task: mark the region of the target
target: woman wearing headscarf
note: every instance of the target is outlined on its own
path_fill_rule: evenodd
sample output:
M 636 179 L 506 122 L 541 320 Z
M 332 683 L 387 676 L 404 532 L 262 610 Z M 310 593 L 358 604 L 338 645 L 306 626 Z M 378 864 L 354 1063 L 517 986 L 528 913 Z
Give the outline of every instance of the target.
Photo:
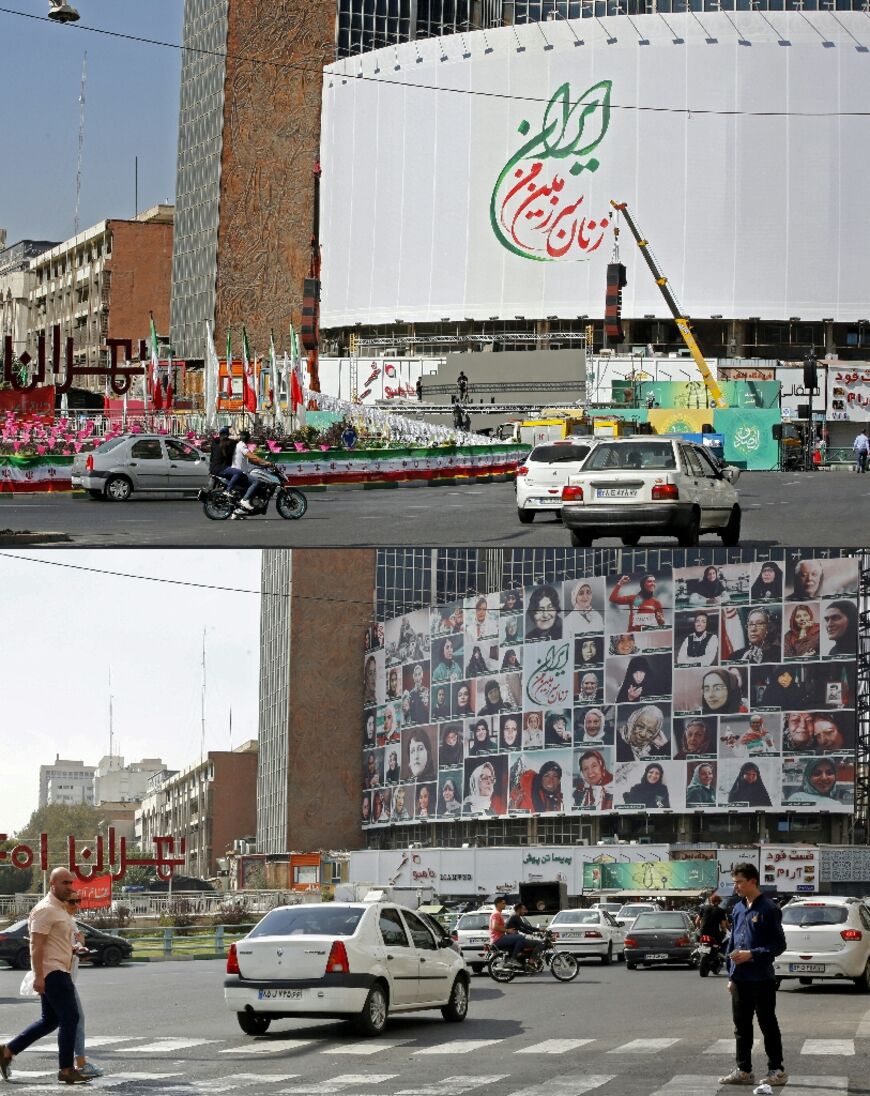
M 582 753 L 579 759 L 579 774 L 574 786 L 574 807 L 583 810 L 605 811 L 613 809 L 613 797 L 612 790 L 613 774 L 609 772 L 605 758 L 599 750 L 591 749 Z
M 457 792 L 456 783 L 452 777 L 448 777 L 443 783 L 440 795 L 438 813 L 443 816 L 447 816 L 458 815 L 461 811 L 461 802 Z
M 710 762 L 702 762 L 695 767 L 686 790 L 686 807 L 693 807 L 714 806 L 716 801 L 715 778 L 715 765 Z
M 515 671 L 521 670 L 522 666 L 515 648 L 509 648 L 504 654 L 501 667 L 502 672 Z
M 410 821 L 411 817 L 406 805 L 406 791 L 405 787 L 401 786 L 395 790 L 390 817 L 392 822 L 405 822 Z
M 491 672 L 491 669 L 487 662 L 484 658 L 480 647 L 476 645 L 472 648 L 472 652 L 466 667 L 466 672 L 468 676 L 477 676 Z
M 722 668 L 712 668 L 703 675 L 702 684 L 701 710 L 703 714 L 719 715 L 746 712 L 746 707 L 743 703 L 741 679 L 737 674 Z
M 461 724 L 450 723 L 442 728 L 441 732 L 439 752 L 439 767 L 444 768 L 461 765 L 463 758 L 463 747 L 461 731 Z
M 544 741 L 546 746 L 560 747 L 572 745 L 573 738 L 571 725 L 570 712 L 558 710 L 548 711 L 545 720 L 545 734 Z
M 702 578 L 688 581 L 687 585 L 688 589 L 689 601 L 690 605 L 713 605 L 726 603 L 729 599 L 727 589 L 719 571 L 716 566 L 707 566 L 704 571 Z
M 433 691 L 434 697 L 430 717 L 433 722 L 443 721 L 450 718 L 450 707 L 448 687 L 445 685 L 438 685 Z
M 660 708 L 654 705 L 647 705 L 632 712 L 625 723 L 620 725 L 617 738 L 617 761 L 645 760 L 652 757 L 670 757 L 670 744 L 664 729 L 664 714 Z
M 519 793 L 511 802 L 519 810 L 527 810 L 534 813 L 559 812 L 563 811 L 563 796 L 561 784 L 562 776 L 562 768 L 556 761 L 551 760 L 544 762 L 538 772 L 528 768 L 519 777 Z
M 628 664 L 623 681 L 616 698 L 617 703 L 638 702 L 651 697 L 661 696 L 662 692 L 660 685 L 647 658 L 642 655 L 631 657 Z
M 770 561 L 763 563 L 758 577 L 752 585 L 750 595 L 751 602 L 781 602 L 783 598 L 783 575 L 779 566 L 774 562 Z
M 562 639 L 562 626 L 559 597 L 555 588 L 550 585 L 543 585 L 535 588 L 530 596 L 526 616 L 526 641 L 545 641 Z
M 845 599 L 831 602 L 824 606 L 824 621 L 827 640 L 833 641 L 832 646 L 826 652 L 829 657 L 841 657 L 855 655 L 857 648 L 857 634 L 858 616 L 856 603 Z
M 462 719 L 471 718 L 475 716 L 474 706 L 472 700 L 472 686 L 470 682 L 463 681 L 453 685 L 452 717 L 455 719 Z
M 499 714 L 504 711 L 512 710 L 512 705 L 503 699 L 499 682 L 495 678 L 487 680 L 484 691 L 485 702 L 480 708 L 477 715 L 490 715 Z
M 472 733 L 467 756 L 474 757 L 491 754 L 495 751 L 495 747 L 490 738 L 490 725 L 486 719 L 478 719 L 474 724 L 472 728 Z
M 836 763 L 832 758 L 822 757 L 807 764 L 804 771 L 801 788 L 789 795 L 785 801 L 789 804 L 803 804 L 823 807 L 838 799 L 836 794 L 837 776 Z
M 728 795 L 728 804 L 738 804 L 756 807 L 768 807 L 772 806 L 769 794 L 763 783 L 759 767 L 753 762 L 747 762 L 742 765 L 737 777 Z
M 782 665 L 774 668 L 761 697 L 761 707 L 776 708 L 786 711 L 804 711 L 807 707 L 807 696 L 805 688 L 799 683 L 796 677 L 794 668 L 787 665 Z
M 570 597 L 570 607 L 573 611 L 571 621 L 574 633 L 599 632 L 603 631 L 604 622 L 602 613 L 592 607 L 593 592 L 591 584 L 586 580 L 581 580 L 574 585 Z
M 623 797 L 623 805 L 641 805 L 651 808 L 670 809 L 669 792 L 664 782 L 664 773 L 662 765 L 658 763 L 652 763 L 647 765 L 639 783 L 631 787 Z
M 408 779 L 420 782 L 433 780 L 435 776 L 435 769 L 430 752 L 431 748 L 428 736 L 421 730 L 412 732 L 409 736 L 407 744 L 407 766 L 409 774 Z
M 490 814 L 499 815 L 504 814 L 506 809 L 504 799 L 500 796 L 495 794 L 496 780 L 496 774 L 494 766 L 489 762 L 485 762 L 473 769 L 468 779 L 468 793 L 463 800 L 463 812 L 473 814 Z
M 805 604 L 798 604 L 792 610 L 789 620 L 789 627 L 784 636 L 783 647 L 784 656 L 790 658 L 818 656 L 820 640 L 820 625 L 814 618 L 813 612 L 810 606 Z

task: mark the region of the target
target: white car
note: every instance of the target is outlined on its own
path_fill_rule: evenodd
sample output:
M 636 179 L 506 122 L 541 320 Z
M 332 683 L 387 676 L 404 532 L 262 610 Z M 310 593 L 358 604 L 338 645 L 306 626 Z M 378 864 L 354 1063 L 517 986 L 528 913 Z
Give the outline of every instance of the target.
M 466 962 L 475 973 L 481 973 L 486 963 L 485 949 L 490 940 L 489 929 L 489 920 L 493 907 L 487 907 L 462 914 L 452 932 L 452 939 L 457 943 Z
M 870 992 L 870 913 L 860 899 L 829 896 L 792 900 L 782 910 L 782 920 L 787 948 L 774 962 L 776 979 L 797 979 L 805 985 L 817 980 L 851 980 L 862 990 Z
M 614 902 L 606 901 L 593 902 L 589 908 L 605 910 L 615 917 L 619 912 L 622 907 L 623 903 L 616 901 Z
M 559 911 L 549 925 L 557 950 L 570 952 L 579 958 L 587 955 L 597 957 L 605 964 L 611 963 L 613 959 L 623 957 L 625 931 L 610 913 L 602 909 L 576 909 Z
M 562 521 L 570 531 L 573 546 L 588 547 L 596 538 L 619 535 L 624 545 L 635 546 L 642 535 L 652 534 L 676 536 L 681 546 L 696 546 L 700 533 L 717 532 L 725 546 L 737 546 L 740 538 L 741 510 L 734 485 L 739 476 L 739 469 L 721 464 L 702 446 L 666 435 L 599 440 L 577 474 L 571 476 L 562 491 Z
M 641 912 L 660 912 L 660 907 L 654 903 L 635 902 L 623 904 L 615 916 L 615 919 L 622 928 L 626 929 L 630 929 L 634 921 Z
M 562 505 L 562 489 L 572 475 L 578 473 L 592 446 L 592 439 L 571 438 L 550 440 L 535 446 L 516 471 L 516 494 L 518 517 L 521 523 L 531 523 L 538 512 L 560 513 Z
M 389 1014 L 437 1008 L 448 1022 L 464 1021 L 469 1003 L 469 969 L 449 938 L 423 916 L 399 905 L 379 902 L 348 903 L 332 902 L 279 907 L 269 912 L 248 935 L 230 946 L 223 992 L 227 1008 L 236 1013 L 240 1027 L 248 1035 L 264 1035 L 272 1020 L 287 1018 L 350 1018 L 363 1034 L 376 1035 L 383 1033 Z

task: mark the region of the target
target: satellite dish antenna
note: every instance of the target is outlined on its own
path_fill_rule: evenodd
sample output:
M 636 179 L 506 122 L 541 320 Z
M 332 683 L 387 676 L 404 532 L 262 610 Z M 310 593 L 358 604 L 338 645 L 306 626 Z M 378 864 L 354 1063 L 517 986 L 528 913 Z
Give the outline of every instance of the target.
M 62 23 L 78 21 L 80 16 L 77 10 L 64 0 L 49 0 L 49 9 L 48 19 Z

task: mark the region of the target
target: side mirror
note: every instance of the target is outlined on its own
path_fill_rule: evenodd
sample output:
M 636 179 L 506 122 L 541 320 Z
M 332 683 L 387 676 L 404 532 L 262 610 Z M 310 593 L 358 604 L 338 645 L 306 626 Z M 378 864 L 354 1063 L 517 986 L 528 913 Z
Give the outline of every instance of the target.
M 727 465 L 722 470 L 722 478 L 733 484 L 736 483 L 739 478 L 741 470 L 735 466 Z

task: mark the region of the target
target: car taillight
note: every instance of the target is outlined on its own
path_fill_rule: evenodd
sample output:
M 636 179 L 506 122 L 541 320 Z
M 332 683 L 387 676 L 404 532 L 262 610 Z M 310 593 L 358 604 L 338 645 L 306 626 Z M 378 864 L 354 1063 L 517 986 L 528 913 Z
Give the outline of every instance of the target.
M 227 955 L 226 972 L 228 974 L 240 974 L 240 971 L 235 943 L 232 943 Z
M 562 490 L 562 501 L 583 501 L 584 497 L 582 486 L 572 485 L 565 485 Z
M 675 942 L 675 946 L 682 947 L 689 946 L 691 942 L 689 936 L 682 936 L 677 938 Z
M 659 484 L 653 486 L 651 496 L 653 500 L 675 500 L 679 499 L 679 494 L 678 487 L 674 484 Z
M 89 454 L 86 459 L 86 469 L 88 472 L 92 472 L 94 467 L 94 462 L 93 455 Z
M 862 939 L 863 935 L 861 930 L 853 929 L 845 929 L 840 932 L 841 938 L 845 941 L 858 941 Z
M 516 473 L 517 477 L 521 476 L 525 476 L 528 472 L 528 467 L 522 465 L 517 467 Z
M 342 941 L 335 941 L 332 945 L 326 965 L 326 973 L 349 973 L 349 962 L 345 946 Z
M 630 948 L 636 948 L 638 945 L 636 939 L 626 935 L 624 942 L 624 946 Z
M 603 937 L 601 933 L 597 930 L 586 930 L 584 934 L 585 937 L 590 938 L 602 939 Z
M 699 942 L 703 944 L 714 944 L 713 938 L 707 935 L 701 935 Z

